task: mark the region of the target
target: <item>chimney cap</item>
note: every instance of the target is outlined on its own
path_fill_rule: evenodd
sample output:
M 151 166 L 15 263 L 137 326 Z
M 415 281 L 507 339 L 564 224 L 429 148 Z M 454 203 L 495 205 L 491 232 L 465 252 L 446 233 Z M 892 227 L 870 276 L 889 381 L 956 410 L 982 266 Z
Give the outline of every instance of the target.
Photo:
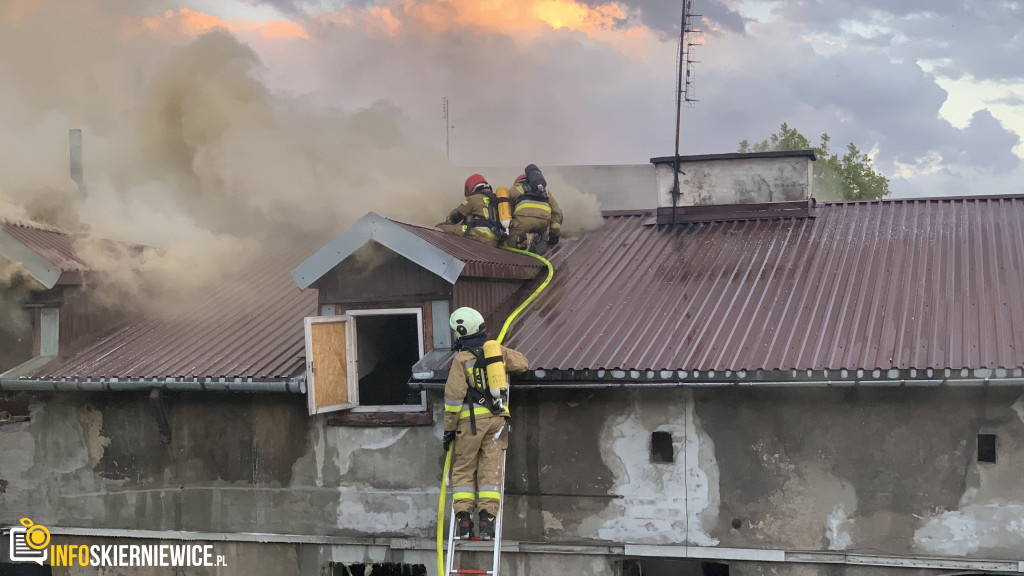
M 707 154 L 700 155 L 678 156 L 680 162 L 693 162 L 713 160 L 739 160 L 767 158 L 806 157 L 813 161 L 817 160 L 814 150 L 795 150 L 741 153 Z M 675 158 L 671 156 L 655 157 L 650 159 L 650 163 L 655 164 L 665 164 L 674 162 Z

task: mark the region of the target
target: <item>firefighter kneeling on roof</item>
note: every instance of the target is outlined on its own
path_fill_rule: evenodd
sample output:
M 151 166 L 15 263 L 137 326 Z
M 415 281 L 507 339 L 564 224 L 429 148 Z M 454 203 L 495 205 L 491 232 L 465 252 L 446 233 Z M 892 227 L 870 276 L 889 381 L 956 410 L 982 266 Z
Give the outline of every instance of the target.
M 465 180 L 464 189 L 465 200 L 449 214 L 445 222 L 436 226 L 441 230 L 458 235 L 468 237 L 493 247 L 498 247 L 499 243 L 505 238 L 505 228 L 498 222 L 497 207 L 499 201 L 490 185 L 482 175 L 474 174 Z
M 514 207 L 505 245 L 511 247 L 540 254 L 544 254 L 549 246 L 554 246 L 559 242 L 563 215 L 554 197 L 548 189 L 546 180 L 537 165 L 529 164 L 523 174 L 518 177 L 509 191 Z
M 519 373 L 528 369 L 530 363 L 523 354 L 488 339 L 482 315 L 472 308 L 461 307 L 450 316 L 450 326 L 457 333 L 459 352 L 454 357 L 445 387 L 444 448 L 446 453 L 453 442 L 455 454 L 452 476 L 453 505 L 457 524 L 457 535 L 460 539 L 472 537 L 473 523 L 471 510 L 479 508 L 480 538 L 493 540 L 495 532 L 495 515 L 499 510 L 503 457 L 508 442 L 506 422 L 509 417 L 507 402 L 508 388 L 507 372 Z

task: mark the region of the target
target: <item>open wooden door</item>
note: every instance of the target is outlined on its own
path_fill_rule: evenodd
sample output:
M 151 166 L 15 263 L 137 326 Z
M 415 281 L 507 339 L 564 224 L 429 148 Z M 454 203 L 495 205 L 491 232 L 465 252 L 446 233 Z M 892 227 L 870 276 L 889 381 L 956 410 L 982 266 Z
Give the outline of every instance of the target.
M 349 315 L 308 317 L 304 318 L 305 334 L 308 408 L 311 415 L 353 408 L 359 404 L 358 393 L 358 369 L 357 364 L 355 318 Z

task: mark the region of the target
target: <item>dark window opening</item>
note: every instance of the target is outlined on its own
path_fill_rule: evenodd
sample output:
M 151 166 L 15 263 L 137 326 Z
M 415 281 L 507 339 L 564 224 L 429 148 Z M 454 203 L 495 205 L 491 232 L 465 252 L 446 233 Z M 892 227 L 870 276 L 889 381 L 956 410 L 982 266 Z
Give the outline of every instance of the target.
M 978 462 L 987 462 L 992 463 L 996 462 L 996 435 L 992 434 L 978 434 L 977 439 L 978 456 L 977 458 Z
M 674 451 L 671 433 L 659 431 L 651 434 L 651 454 L 652 462 L 660 462 L 669 463 L 674 462 Z
M 392 315 L 359 315 L 356 320 L 359 379 L 359 405 L 364 406 L 419 405 L 421 401 L 421 392 L 411 391 L 408 386 L 412 374 L 411 368 L 419 359 L 419 328 L 416 314 L 396 314 Z

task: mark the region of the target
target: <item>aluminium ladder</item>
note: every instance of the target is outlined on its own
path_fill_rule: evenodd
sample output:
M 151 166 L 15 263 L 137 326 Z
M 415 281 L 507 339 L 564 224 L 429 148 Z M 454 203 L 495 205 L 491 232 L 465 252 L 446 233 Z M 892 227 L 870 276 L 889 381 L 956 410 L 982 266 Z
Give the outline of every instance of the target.
M 460 539 L 455 536 L 456 526 L 454 506 L 450 508 L 447 553 L 445 567 L 445 576 L 456 575 L 476 575 L 499 576 L 501 545 L 503 522 L 504 496 L 507 448 L 502 451 L 502 464 L 501 479 L 499 487 L 499 506 L 495 522 L 495 533 L 493 541 L 493 557 L 491 570 L 473 569 L 463 569 L 453 568 L 454 558 L 456 554 L 458 545 L 470 542 L 486 541 L 478 537 L 472 537 L 468 539 Z M 511 429 L 507 420 L 503 432 L 508 435 Z

